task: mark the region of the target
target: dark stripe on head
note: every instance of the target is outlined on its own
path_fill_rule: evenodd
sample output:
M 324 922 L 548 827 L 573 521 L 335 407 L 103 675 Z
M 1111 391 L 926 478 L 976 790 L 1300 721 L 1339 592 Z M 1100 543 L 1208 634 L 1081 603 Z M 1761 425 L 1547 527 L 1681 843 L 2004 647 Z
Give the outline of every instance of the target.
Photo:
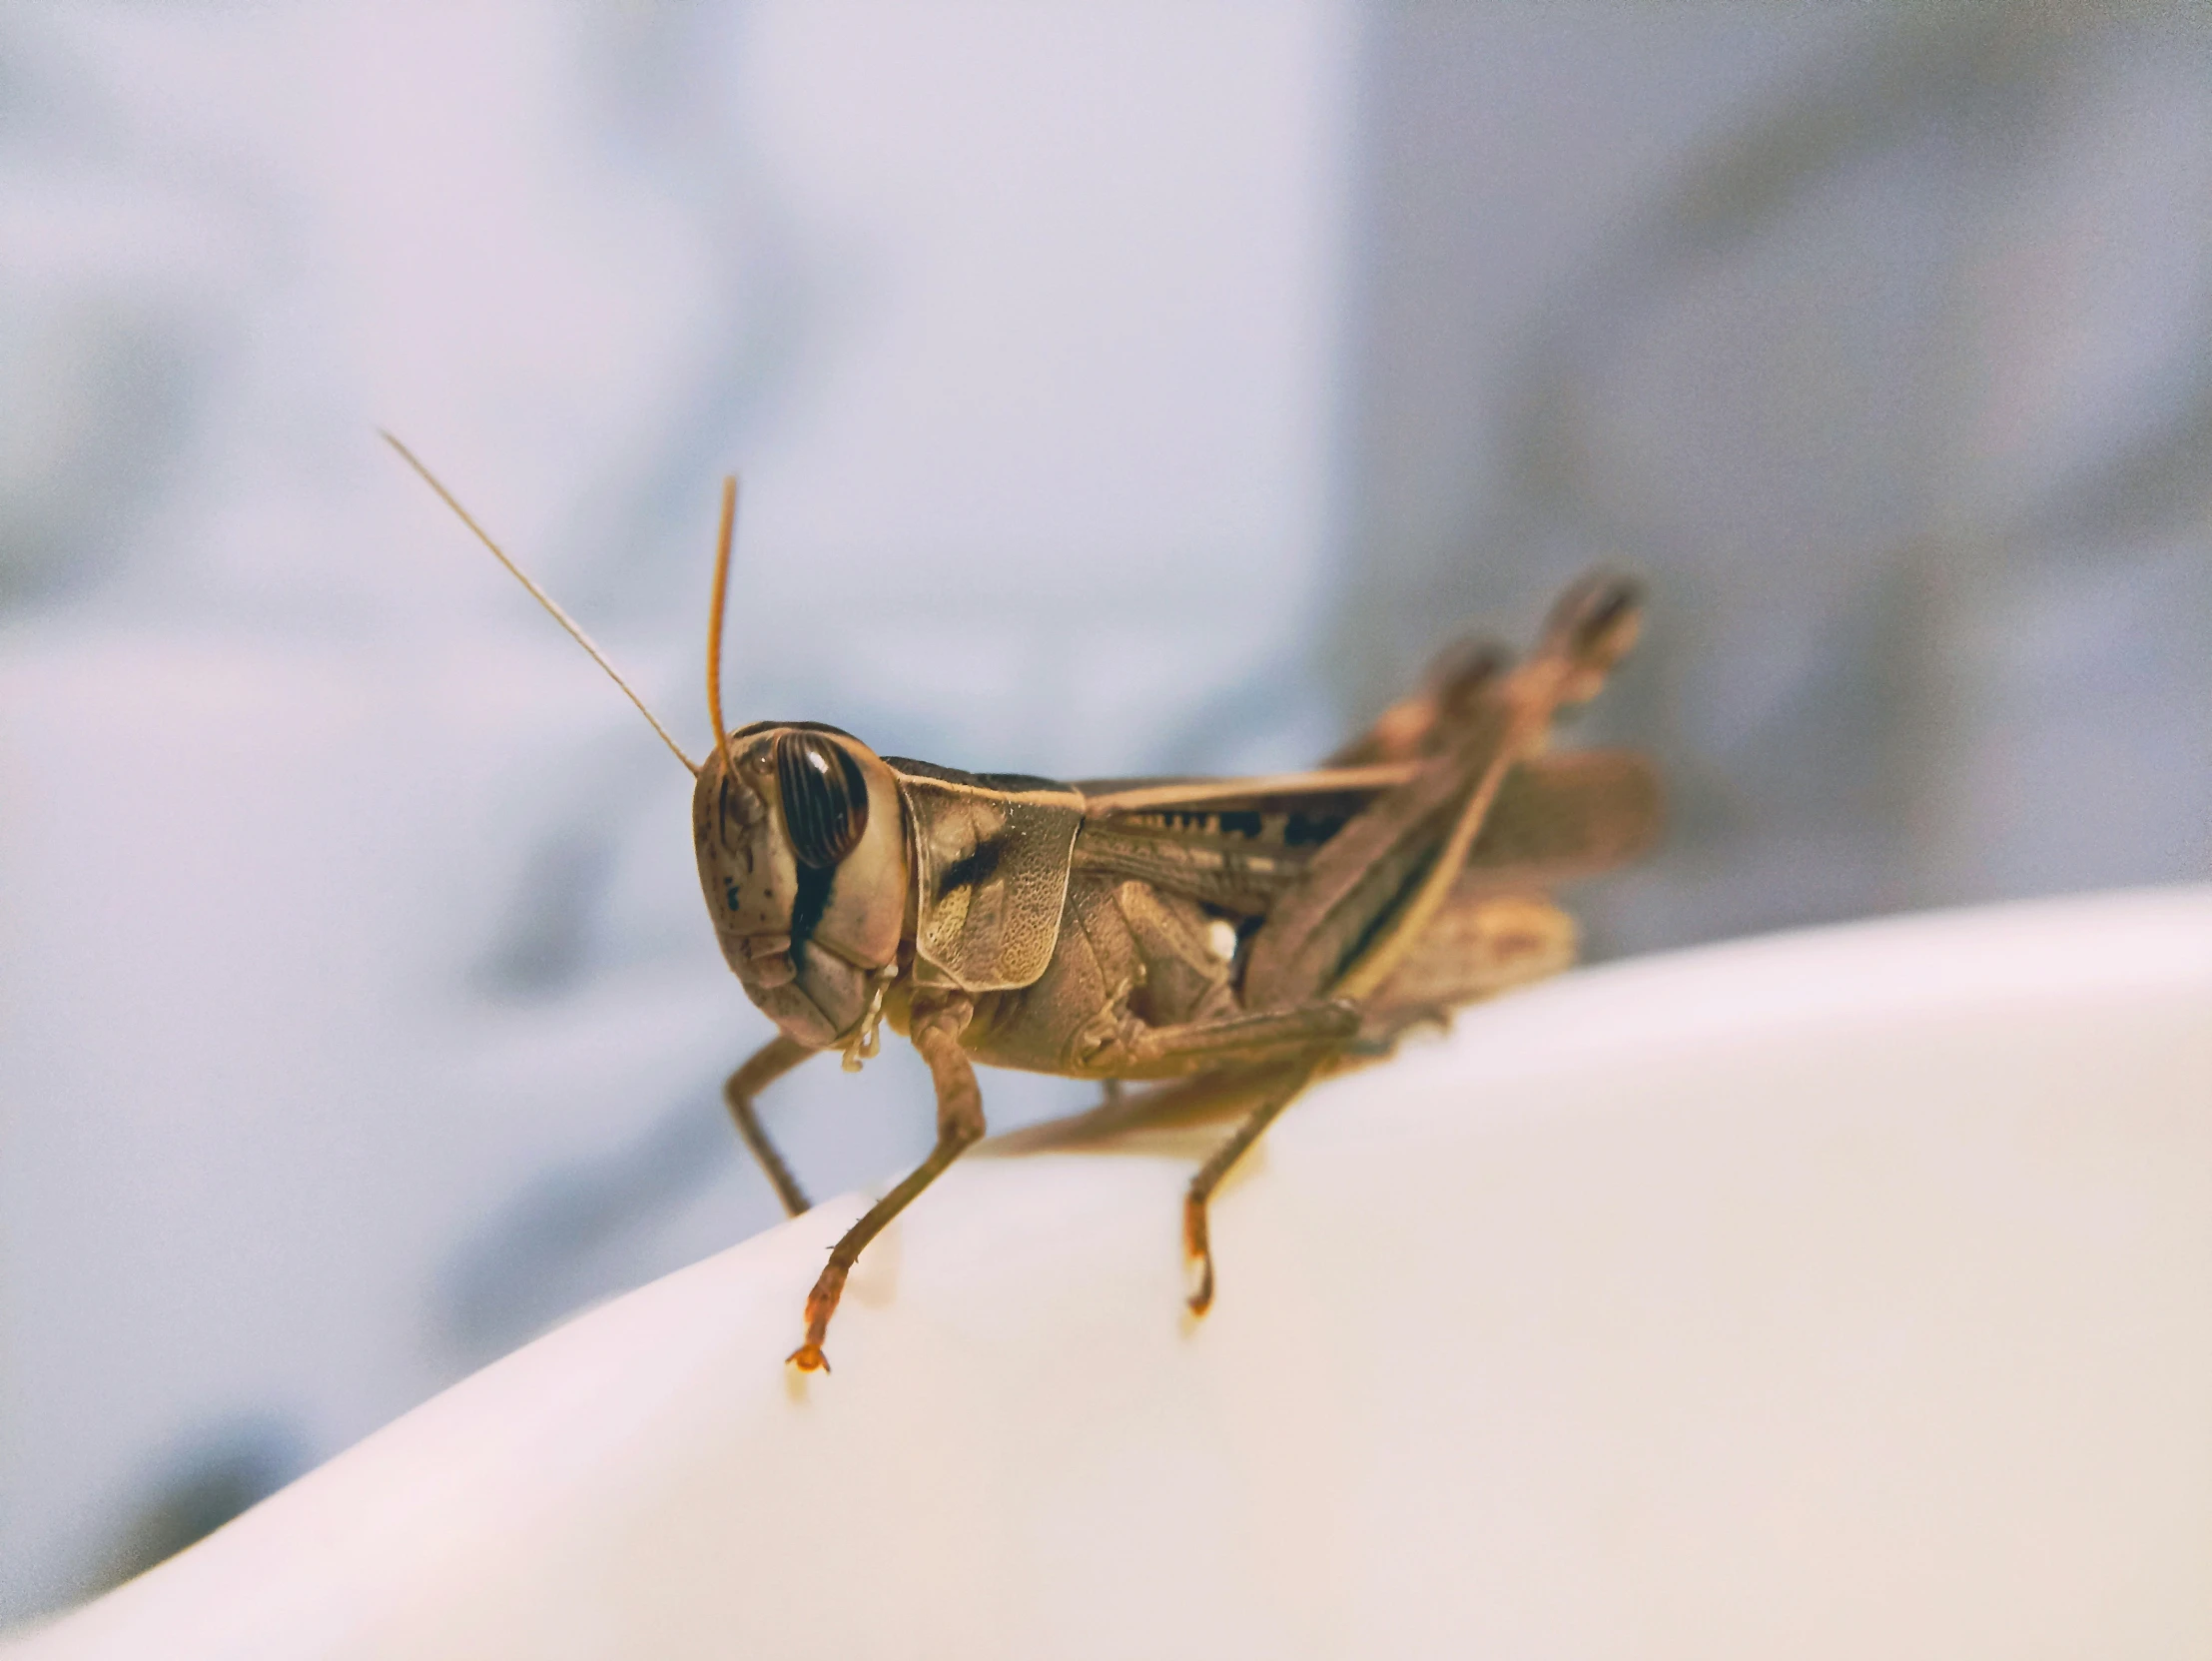
M 803 969 L 804 957 L 814 931 L 826 911 L 837 875 L 835 866 L 818 867 L 802 864 L 798 867 L 796 888 L 790 922 L 790 957 L 795 973 Z

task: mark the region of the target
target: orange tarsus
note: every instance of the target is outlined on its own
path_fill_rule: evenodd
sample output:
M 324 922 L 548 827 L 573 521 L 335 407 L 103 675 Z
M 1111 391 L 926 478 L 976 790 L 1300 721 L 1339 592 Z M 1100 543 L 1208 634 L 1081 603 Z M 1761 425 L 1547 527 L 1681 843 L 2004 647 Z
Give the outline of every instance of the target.
M 1193 1198 L 1186 1198 L 1184 1214 L 1184 1244 L 1186 1266 L 1196 1268 L 1196 1283 L 1186 1296 L 1186 1305 L 1192 1315 L 1203 1316 L 1208 1310 L 1213 1294 L 1213 1269 L 1209 1241 L 1208 1217 L 1205 1204 Z

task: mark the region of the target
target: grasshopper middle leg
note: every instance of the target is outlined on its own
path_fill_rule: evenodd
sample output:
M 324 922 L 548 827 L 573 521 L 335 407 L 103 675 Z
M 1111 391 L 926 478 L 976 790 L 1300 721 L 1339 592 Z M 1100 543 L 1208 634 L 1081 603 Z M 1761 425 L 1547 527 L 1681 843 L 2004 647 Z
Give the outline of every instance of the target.
M 1257 1060 L 1272 1052 L 1325 1050 L 1351 1040 L 1360 1030 L 1360 1014 L 1350 1003 L 1322 1001 L 1280 1010 L 1240 1014 L 1210 1021 L 1165 1027 L 1134 1026 L 1125 1041 L 1128 1058 L 1134 1064 Z

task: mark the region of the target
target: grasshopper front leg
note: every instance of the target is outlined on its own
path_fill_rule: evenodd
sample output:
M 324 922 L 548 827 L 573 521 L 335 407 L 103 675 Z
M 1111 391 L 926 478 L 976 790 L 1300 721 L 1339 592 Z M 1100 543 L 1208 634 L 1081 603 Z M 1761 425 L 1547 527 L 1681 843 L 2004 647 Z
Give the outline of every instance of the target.
M 930 1155 L 847 1231 L 832 1248 L 829 1260 L 807 1298 L 805 1339 L 787 1360 L 804 1371 L 829 1370 L 822 1344 L 852 1267 L 867 1245 L 965 1151 L 985 1135 L 985 1117 L 974 1069 L 959 1040 L 974 1015 L 973 1002 L 966 994 L 917 994 L 912 1005 L 911 1040 L 930 1068 L 937 1096 L 938 1140 Z
M 818 1052 L 779 1034 L 751 1056 L 724 1084 L 725 1101 L 739 1134 L 775 1190 L 788 1215 L 795 1217 L 810 1209 L 809 1202 L 759 1120 L 753 1102 L 760 1092 Z

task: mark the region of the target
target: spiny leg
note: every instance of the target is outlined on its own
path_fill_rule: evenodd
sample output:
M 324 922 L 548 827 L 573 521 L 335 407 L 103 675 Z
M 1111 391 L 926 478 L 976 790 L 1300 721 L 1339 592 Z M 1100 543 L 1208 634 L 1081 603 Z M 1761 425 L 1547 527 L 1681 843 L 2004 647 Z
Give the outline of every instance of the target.
M 1511 706 L 1496 713 L 1493 749 L 1461 769 L 1440 760 L 1436 777 L 1415 783 L 1374 811 L 1356 839 L 1376 844 L 1359 848 L 1359 861 L 1340 874 L 1325 869 L 1331 855 L 1342 851 L 1333 843 L 1310 874 L 1317 889 L 1332 880 L 1341 893 L 1317 892 L 1289 933 L 1306 935 L 1302 951 L 1295 945 L 1262 970 L 1258 959 L 1278 921 L 1271 915 L 1246 966 L 1246 995 L 1269 999 L 1269 980 L 1277 997 L 1340 954 L 1347 936 L 1357 940 L 1350 963 L 1317 990 L 1339 1001 L 1276 1006 L 1280 1016 L 1334 1009 L 1350 1019 L 1333 1048 L 1310 1056 L 1267 1094 L 1193 1178 L 1186 1195 L 1183 1223 L 1186 1255 L 1196 1271 L 1187 1306 L 1202 1316 L 1215 1290 L 1206 1206 L 1227 1174 L 1328 1061 L 1356 1038 L 1360 1022 L 1356 1007 L 1387 979 L 1447 900 L 1501 779 L 1517 752 Z M 1439 846 L 1422 847 L 1441 808 L 1449 811 Z M 1397 888 L 1395 915 L 1374 908 Z
M 1466 723 L 1483 690 L 1507 668 L 1505 654 L 1491 642 L 1463 638 L 1444 648 L 1413 693 L 1386 709 L 1363 734 L 1340 747 L 1321 763 L 1326 767 L 1347 767 L 1435 754 L 1448 746 L 1455 731 Z
M 1589 699 L 1634 638 L 1637 624 L 1635 585 L 1601 573 L 1573 584 L 1554 607 L 1538 650 L 1524 665 L 1494 681 L 1482 682 L 1464 719 L 1451 721 L 1450 746 L 1411 779 L 1375 800 L 1316 852 L 1294 885 L 1277 897 L 1245 949 L 1240 987 L 1247 1008 L 1279 1010 L 1326 996 L 1361 1002 L 1386 981 L 1447 901 L 1510 771 L 1542 748 L 1559 708 Z
M 985 1124 L 980 1092 L 972 1065 L 958 1040 L 973 1014 L 973 1005 L 965 995 L 926 999 L 918 994 L 913 1005 L 911 1039 L 930 1067 L 938 1103 L 938 1142 L 929 1156 L 847 1231 L 831 1250 L 829 1261 L 805 1300 L 806 1338 L 787 1359 L 804 1371 L 829 1370 L 822 1343 L 852 1267 L 867 1245 L 967 1149 L 984 1136 Z
M 1295 889 L 1277 902 L 1247 952 L 1242 983 L 1246 1003 L 1264 1010 L 1309 1007 L 1316 994 L 1363 1006 L 1396 972 L 1446 905 L 1505 777 L 1516 762 L 1539 749 L 1559 707 L 1587 700 L 1635 640 L 1637 587 L 1626 579 L 1598 572 L 1573 584 L 1551 610 L 1538 651 L 1526 665 L 1493 685 L 1488 667 L 1470 668 L 1450 702 L 1467 705 L 1464 725 L 1432 770 L 1385 796 L 1324 847 Z M 1293 1087 L 1265 1099 L 1194 1177 L 1185 1201 L 1185 1248 L 1200 1270 L 1188 1304 L 1202 1314 L 1214 1290 L 1205 1205 L 1221 1180 L 1328 1059 L 1318 1055 L 1297 1075 Z M 1422 735 L 1461 725 L 1457 713 L 1448 723 L 1426 718 Z
M 1204 1315 L 1213 1297 L 1214 1273 L 1210 1250 L 1207 1208 L 1211 1197 L 1230 1171 L 1289 1104 L 1304 1090 L 1322 1064 L 1319 1058 L 1293 1067 L 1265 1096 L 1230 1137 L 1209 1157 L 1193 1178 L 1187 1190 L 1184 1211 L 1184 1240 L 1186 1258 L 1196 1265 L 1196 1280 L 1186 1299 L 1192 1314 Z
M 754 1100 L 765 1088 L 817 1053 L 786 1036 L 780 1035 L 762 1047 L 728 1078 L 724 1087 L 725 1100 L 739 1134 L 775 1190 L 788 1215 L 796 1217 L 810 1209 L 810 1204 L 763 1128 L 754 1109 Z

